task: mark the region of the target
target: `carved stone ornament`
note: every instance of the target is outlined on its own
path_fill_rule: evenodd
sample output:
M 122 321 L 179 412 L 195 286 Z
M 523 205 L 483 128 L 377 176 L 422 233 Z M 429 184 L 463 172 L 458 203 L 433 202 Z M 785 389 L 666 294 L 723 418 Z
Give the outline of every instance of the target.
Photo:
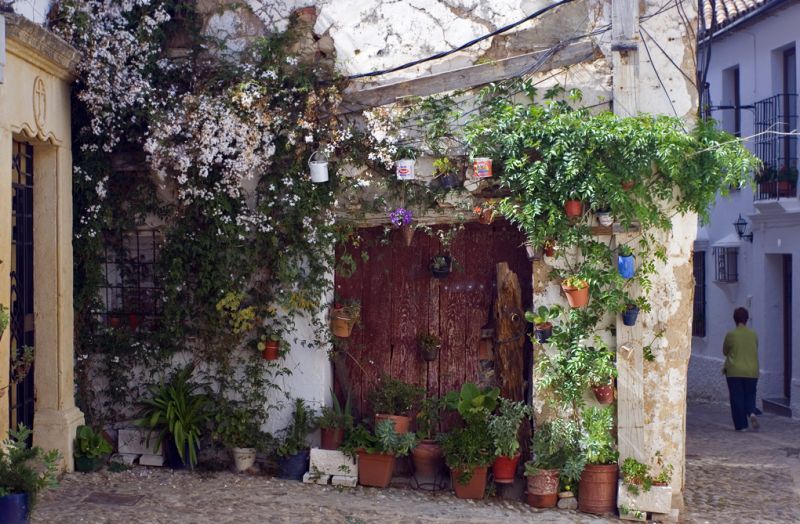
M 33 112 L 36 126 L 40 132 L 44 132 L 44 128 L 47 114 L 47 107 L 45 83 L 42 78 L 37 76 L 34 81 L 33 88 Z

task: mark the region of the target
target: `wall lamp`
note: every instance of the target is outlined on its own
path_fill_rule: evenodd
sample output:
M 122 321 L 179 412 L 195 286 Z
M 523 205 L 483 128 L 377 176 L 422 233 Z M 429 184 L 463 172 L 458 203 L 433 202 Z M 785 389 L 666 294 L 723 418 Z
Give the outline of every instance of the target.
M 733 224 L 735 228 L 737 234 L 740 239 L 744 238 L 748 239 L 752 244 L 753 240 L 753 232 L 745 234 L 748 222 L 740 214 L 737 220 Z

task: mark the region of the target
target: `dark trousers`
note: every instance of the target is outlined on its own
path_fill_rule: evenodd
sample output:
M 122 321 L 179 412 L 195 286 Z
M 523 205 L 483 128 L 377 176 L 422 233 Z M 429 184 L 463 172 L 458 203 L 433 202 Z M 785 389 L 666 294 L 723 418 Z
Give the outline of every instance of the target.
M 729 391 L 731 411 L 734 426 L 736 430 L 747 428 L 749 415 L 756 412 L 756 392 L 757 378 L 733 377 L 726 377 Z

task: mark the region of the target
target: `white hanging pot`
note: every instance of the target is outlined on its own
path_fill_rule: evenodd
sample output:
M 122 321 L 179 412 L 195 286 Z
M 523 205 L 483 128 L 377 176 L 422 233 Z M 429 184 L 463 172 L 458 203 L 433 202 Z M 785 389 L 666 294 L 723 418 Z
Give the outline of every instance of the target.
M 396 161 L 396 175 L 398 180 L 411 180 L 415 179 L 415 159 L 401 159 Z
M 308 163 L 310 169 L 311 181 L 314 183 L 323 183 L 329 181 L 328 168 L 328 162 L 326 157 L 319 151 L 315 151 L 310 157 Z

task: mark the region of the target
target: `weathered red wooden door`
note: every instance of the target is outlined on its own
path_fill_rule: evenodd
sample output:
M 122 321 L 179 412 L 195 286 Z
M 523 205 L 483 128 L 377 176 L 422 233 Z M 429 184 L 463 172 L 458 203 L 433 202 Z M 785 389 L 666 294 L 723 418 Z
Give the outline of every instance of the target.
M 350 391 L 354 408 L 361 414 L 369 414 L 367 398 L 382 373 L 425 387 L 430 395 L 443 395 L 469 381 L 478 383 L 479 375 L 478 347 L 482 328 L 490 324 L 497 262 L 506 261 L 519 278 L 525 307 L 530 307 L 531 287 L 531 266 L 524 248 L 524 235 L 506 221 L 496 221 L 491 225 L 468 224 L 458 235 L 450 250 L 457 266 L 446 279 L 433 279 L 429 266 L 430 260 L 439 250 L 439 240 L 417 231 L 410 246 L 406 246 L 399 231 L 390 232 L 387 243 L 383 241 L 383 228 L 362 229 L 358 246 L 349 246 L 346 253 L 355 263 L 355 271 L 347 277 L 338 272 L 335 281 L 337 298 L 359 300 L 361 304 L 361 319 L 349 338 L 339 340 L 336 376 L 338 391 Z M 427 331 L 441 338 L 442 344 L 438 360 L 426 363 L 418 349 L 417 337 Z

